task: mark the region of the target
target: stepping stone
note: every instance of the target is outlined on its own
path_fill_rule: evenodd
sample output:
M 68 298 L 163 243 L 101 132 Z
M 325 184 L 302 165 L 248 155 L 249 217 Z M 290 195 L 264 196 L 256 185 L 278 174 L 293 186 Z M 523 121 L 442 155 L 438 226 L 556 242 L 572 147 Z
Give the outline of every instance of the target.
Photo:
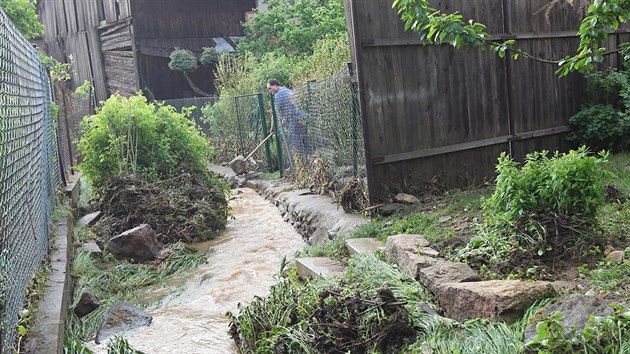
M 348 251 L 351 256 L 367 253 L 373 253 L 377 251 L 381 251 L 385 249 L 385 244 L 377 239 L 371 238 L 354 238 L 345 240 L 345 245 Z
M 90 242 L 82 245 L 80 249 L 81 251 L 85 251 L 89 252 L 92 256 L 96 256 L 99 257 L 102 255 L 102 251 L 100 247 L 94 242 Z
M 144 311 L 126 302 L 117 301 L 110 309 L 103 320 L 97 334 L 95 342 L 99 344 L 103 342 L 107 339 L 115 335 L 129 331 L 133 329 L 151 325 L 152 317 Z
M 79 222 L 78 220 L 78 225 L 82 227 L 86 227 L 92 224 L 97 221 L 100 217 L 101 215 L 101 211 L 98 211 L 91 213 L 84 216 L 80 218 Z
M 550 282 L 511 280 L 491 280 L 487 281 L 455 283 L 448 283 L 440 285 L 437 298 L 440 305 L 444 310 L 447 317 L 460 321 L 481 317 L 509 322 L 513 322 L 519 320 L 527 309 L 538 300 L 556 295 L 556 291 Z
M 312 279 L 323 278 L 331 276 L 341 276 L 346 272 L 346 267 L 340 262 L 332 258 L 324 257 L 313 257 L 311 258 L 300 258 L 296 259 L 297 273 L 302 278 L 308 278 Z

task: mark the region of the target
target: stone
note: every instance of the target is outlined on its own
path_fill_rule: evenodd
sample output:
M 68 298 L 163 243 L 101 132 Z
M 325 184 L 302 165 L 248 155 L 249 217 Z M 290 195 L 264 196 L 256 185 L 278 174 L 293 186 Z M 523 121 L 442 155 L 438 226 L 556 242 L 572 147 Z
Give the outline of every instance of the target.
M 296 261 L 297 272 L 300 277 L 307 279 L 312 279 L 323 278 L 331 276 L 340 276 L 344 274 L 347 268 L 340 262 L 334 259 L 326 257 L 312 257 L 310 258 L 297 258 Z
M 90 242 L 83 244 L 80 248 L 81 251 L 85 251 L 89 252 L 92 256 L 101 256 L 102 254 L 102 250 L 97 243 L 93 242 Z
M 547 282 L 532 282 L 516 280 L 491 280 L 487 281 L 455 283 L 446 283 L 441 285 L 437 295 L 439 304 L 444 310 L 447 317 L 460 321 L 481 317 L 496 320 L 511 322 L 519 320 L 527 309 L 538 300 L 557 294 L 551 283 Z
M 126 302 L 117 301 L 109 310 L 103 320 L 97 334 L 95 342 L 99 344 L 110 337 L 120 333 L 126 332 L 138 328 L 151 325 L 152 317 L 145 312 Z
M 386 242 L 385 255 L 387 260 L 396 264 L 396 260 L 399 254 L 407 252 L 417 253 L 417 250 L 421 247 L 428 247 L 430 242 L 420 235 L 406 234 L 397 234 L 399 235 L 389 236 Z
M 378 208 L 378 211 L 380 215 L 385 216 L 389 216 L 405 208 L 405 206 L 401 204 L 397 203 L 388 203 Z
M 482 279 L 480 275 L 466 264 L 458 262 L 454 262 L 446 260 L 436 257 L 435 262 L 426 267 L 418 267 L 416 277 L 419 282 L 436 295 L 440 286 L 447 283 L 453 283 L 476 282 Z
M 397 202 L 409 204 L 419 204 L 420 202 L 418 198 L 412 195 L 404 193 L 398 193 L 394 198 Z
M 236 175 L 240 175 L 246 173 L 248 170 L 248 164 L 245 160 L 244 156 L 240 155 L 230 161 L 229 165 L 230 167 Z
M 374 238 L 355 238 L 345 240 L 345 245 L 348 251 L 351 256 L 356 255 L 367 253 L 372 253 L 383 250 L 385 246 L 384 243 Z
M 83 317 L 91 313 L 95 310 L 101 306 L 100 301 L 93 295 L 85 291 L 81 296 L 80 300 L 74 308 L 73 311 L 79 318 Z
M 598 299 L 594 296 L 578 294 L 570 294 L 564 296 L 549 304 L 537 313 L 534 318 L 541 318 L 557 311 L 564 313 L 563 322 L 566 337 L 570 336 L 574 329 L 577 335 L 582 332 L 591 315 L 604 317 L 609 315 L 614 311 L 610 305 L 614 302 L 611 300 L 605 300 Z M 532 321 L 525 332 L 525 342 L 529 341 L 536 337 L 536 327 L 537 321 Z
M 580 284 L 578 284 L 574 282 L 562 280 L 557 280 L 552 282 L 552 284 L 556 290 L 559 294 L 573 291 L 580 290 Z
M 111 254 L 119 260 L 130 259 L 137 263 L 155 260 L 160 253 L 160 248 L 155 238 L 155 233 L 149 224 L 142 224 L 134 228 L 126 231 L 119 235 L 112 238 L 108 244 L 108 249 Z
M 623 261 L 624 257 L 624 251 L 617 250 L 609 253 L 606 257 L 607 260 L 614 262 L 619 262 Z
M 84 216 L 80 218 L 78 222 L 78 226 L 85 227 L 91 225 L 99 219 L 102 214 L 100 210 L 95 212 L 91 213 Z
M 452 218 L 451 216 L 443 216 L 438 219 L 439 224 L 440 223 L 444 223 L 453 219 Z

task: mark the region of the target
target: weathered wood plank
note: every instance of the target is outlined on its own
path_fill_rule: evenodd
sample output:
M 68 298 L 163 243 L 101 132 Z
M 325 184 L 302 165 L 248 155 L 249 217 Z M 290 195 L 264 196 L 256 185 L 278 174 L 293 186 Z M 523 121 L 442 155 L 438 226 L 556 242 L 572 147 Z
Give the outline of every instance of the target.
M 351 6 L 353 57 L 360 65 L 359 78 L 366 151 L 371 202 L 386 199 L 388 193 L 413 189 L 422 189 L 424 185 L 437 183 L 445 187 L 459 187 L 471 181 L 481 181 L 493 175 L 496 158 L 500 152 L 510 150 L 518 158 L 535 149 L 556 149 L 565 147 L 562 140 L 567 130 L 566 123 L 569 117 L 578 111 L 584 95 L 584 80 L 577 74 L 562 79 L 555 76 L 556 66 L 523 59 L 514 62 L 498 58 L 493 52 L 474 49 L 456 50 L 447 46 L 422 46 L 414 33 L 404 31 L 403 25 L 388 0 L 346 0 L 347 11 Z M 486 23 L 493 39 L 518 38 L 519 47 L 542 58 L 559 59 L 574 51 L 577 45 L 575 32 L 580 20 L 569 5 L 552 2 L 555 7 L 546 12 L 549 0 L 524 0 L 515 2 L 498 0 L 469 1 L 465 0 L 441 0 L 433 4 L 439 9 L 450 12 L 457 11 L 466 19 Z M 609 46 L 615 46 L 626 33 L 609 35 Z M 613 56 L 606 59 L 607 65 L 618 66 L 620 59 Z

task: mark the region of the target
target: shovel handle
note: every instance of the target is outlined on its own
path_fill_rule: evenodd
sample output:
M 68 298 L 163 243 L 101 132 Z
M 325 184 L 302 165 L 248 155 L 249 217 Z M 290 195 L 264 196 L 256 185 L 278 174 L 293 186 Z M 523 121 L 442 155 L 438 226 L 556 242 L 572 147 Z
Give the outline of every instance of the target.
M 253 151 L 246 157 L 245 156 L 245 161 L 247 161 L 262 145 L 269 139 L 273 136 L 273 132 L 271 132 L 263 141 L 259 143 L 259 145 L 255 147 Z

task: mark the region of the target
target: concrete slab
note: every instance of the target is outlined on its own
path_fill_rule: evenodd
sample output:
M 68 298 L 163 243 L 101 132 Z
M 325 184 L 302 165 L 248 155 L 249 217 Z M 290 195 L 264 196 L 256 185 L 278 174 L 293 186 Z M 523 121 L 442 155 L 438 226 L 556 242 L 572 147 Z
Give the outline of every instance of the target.
M 101 215 L 101 211 L 98 211 L 91 213 L 84 216 L 80 218 L 78 222 L 78 226 L 85 227 L 89 226 L 95 222 L 99 219 Z
M 51 272 L 48 277 L 45 284 L 44 298 L 40 300 L 34 322 L 32 335 L 35 341 L 34 354 L 42 354 L 63 353 L 64 326 L 67 311 L 71 297 L 71 284 L 69 266 L 69 261 L 71 254 L 72 217 L 62 216 L 56 228 L 55 241 L 55 248 L 51 255 Z
M 373 238 L 356 238 L 345 240 L 345 245 L 348 251 L 351 256 L 356 255 L 367 253 L 373 253 L 379 251 L 383 251 L 385 247 L 385 243 Z
M 72 207 L 76 207 L 79 200 L 80 194 L 80 179 L 81 175 L 79 172 L 75 172 L 74 174 L 69 177 L 68 182 L 64 189 L 65 193 L 70 199 L 70 203 Z
M 340 276 L 344 274 L 347 268 L 340 262 L 334 259 L 326 257 L 312 257 L 310 258 L 300 258 L 296 259 L 297 272 L 300 277 L 312 279 L 323 278 L 331 276 Z

